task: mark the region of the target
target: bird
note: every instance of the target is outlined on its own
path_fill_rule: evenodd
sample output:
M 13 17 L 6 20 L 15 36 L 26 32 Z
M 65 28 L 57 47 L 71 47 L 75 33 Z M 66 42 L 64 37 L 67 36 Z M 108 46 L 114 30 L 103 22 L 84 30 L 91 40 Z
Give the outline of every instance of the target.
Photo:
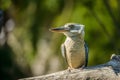
M 62 55 L 65 59 L 68 64 L 68 69 L 75 69 L 87 67 L 88 61 L 88 46 L 84 39 L 85 34 L 84 30 L 84 26 L 83 24 L 73 23 L 66 23 L 65 25 L 60 27 L 54 28 L 50 28 L 50 31 L 54 32 L 63 33 L 66 37 L 66 41 L 65 39 L 64 43 L 62 43 L 61 47 L 61 51 Z

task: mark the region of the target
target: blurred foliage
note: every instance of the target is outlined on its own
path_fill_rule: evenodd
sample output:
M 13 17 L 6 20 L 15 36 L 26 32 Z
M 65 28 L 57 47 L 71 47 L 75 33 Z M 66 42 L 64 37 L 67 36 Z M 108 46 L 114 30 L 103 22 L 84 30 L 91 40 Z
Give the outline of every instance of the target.
M 53 27 L 57 27 L 65 24 L 66 23 L 72 22 L 86 25 L 85 30 L 85 39 L 89 46 L 89 66 L 95 65 L 107 62 L 113 53 L 118 54 L 120 53 L 120 4 L 120 0 L 66 0 L 0 0 L 0 9 L 7 13 L 4 17 L 9 16 L 9 19 L 6 20 L 2 28 L 7 29 L 5 25 L 7 20 L 12 19 L 14 20 L 15 26 L 13 30 L 12 31 L 4 32 L 6 35 L 4 39 L 2 40 L 6 41 L 0 48 L 0 79 L 3 80 L 17 80 L 15 79 L 31 76 L 40 75 L 58 71 L 58 70 L 62 70 L 67 68 L 66 62 L 65 61 L 62 57 L 60 49 L 60 45 L 64 42 L 65 38 L 66 37 L 61 34 L 49 32 L 49 28 Z

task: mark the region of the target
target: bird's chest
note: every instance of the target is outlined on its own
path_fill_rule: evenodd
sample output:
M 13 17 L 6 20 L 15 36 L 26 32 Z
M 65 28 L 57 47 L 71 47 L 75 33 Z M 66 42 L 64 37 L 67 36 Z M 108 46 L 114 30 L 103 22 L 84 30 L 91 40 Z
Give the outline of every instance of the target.
M 85 60 L 85 55 L 84 42 L 83 42 L 79 40 L 75 40 L 67 39 L 65 42 L 66 51 L 67 61 L 68 59 L 68 64 L 72 67 L 77 67 L 83 64 Z
M 68 40 L 65 41 L 65 45 L 67 52 L 68 53 L 72 55 L 75 53 L 75 54 L 80 53 L 83 49 L 84 51 L 83 47 L 84 49 L 84 42 L 83 42 L 79 40 L 66 39 Z

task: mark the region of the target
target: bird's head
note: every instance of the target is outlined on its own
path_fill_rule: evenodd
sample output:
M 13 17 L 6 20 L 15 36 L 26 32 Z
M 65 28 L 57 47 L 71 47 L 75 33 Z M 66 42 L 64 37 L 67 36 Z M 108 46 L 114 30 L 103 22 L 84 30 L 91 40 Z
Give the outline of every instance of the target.
M 80 36 L 84 37 L 84 25 L 80 24 L 72 23 L 69 23 L 65 24 L 65 25 L 61 27 L 55 28 L 50 29 L 50 31 L 55 32 L 63 33 L 67 36 L 69 37 L 73 37 L 78 35 L 82 35 Z

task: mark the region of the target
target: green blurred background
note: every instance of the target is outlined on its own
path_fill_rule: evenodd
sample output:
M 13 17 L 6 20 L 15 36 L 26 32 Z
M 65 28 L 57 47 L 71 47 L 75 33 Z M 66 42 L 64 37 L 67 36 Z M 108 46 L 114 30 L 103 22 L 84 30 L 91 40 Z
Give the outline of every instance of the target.
M 85 39 L 88 44 L 89 48 L 89 61 L 88 66 L 91 66 L 104 63 L 108 61 L 109 61 L 111 54 L 116 53 L 114 54 L 119 54 L 120 52 L 120 0 L 0 0 L 0 9 L 4 11 L 8 21 L 11 20 L 11 23 L 7 24 L 7 22 L 3 25 L 4 30 L 2 34 L 5 34 L 4 38 L 0 39 L 0 45 L 1 43 L 0 50 L 0 80 L 15 80 L 19 78 L 31 77 L 55 72 L 66 69 L 67 65 L 61 54 L 60 47 L 60 45 L 64 42 L 65 38 L 65 36 L 61 34 L 57 33 L 53 33 L 49 31 L 49 28 L 56 27 L 58 27 L 65 24 L 66 23 L 72 22 L 82 24 L 86 25 L 85 26 Z M 6 24 L 11 30 L 6 31 Z

